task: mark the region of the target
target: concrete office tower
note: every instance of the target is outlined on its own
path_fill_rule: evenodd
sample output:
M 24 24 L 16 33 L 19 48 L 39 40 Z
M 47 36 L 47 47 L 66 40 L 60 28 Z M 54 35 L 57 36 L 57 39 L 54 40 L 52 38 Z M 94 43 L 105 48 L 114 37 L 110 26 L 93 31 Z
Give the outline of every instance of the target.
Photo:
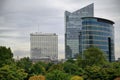
M 65 57 L 66 59 L 71 58 L 75 58 L 78 53 L 79 55 L 79 34 L 81 33 L 79 33 L 82 28 L 82 22 L 81 18 L 84 17 L 93 17 L 94 15 L 94 4 L 91 4 L 87 6 L 76 11 L 71 13 L 72 12 L 65 11 Z
M 31 52 L 31 59 L 48 59 L 48 58 L 52 60 L 57 60 L 58 58 L 58 36 L 57 35 L 53 33 L 54 34 L 46 33 L 32 33 L 31 35 L 30 33 L 30 38 Z
M 82 28 L 81 33 L 79 38 L 80 44 L 79 42 L 80 46 L 80 53 L 83 53 L 84 50 L 92 45 L 96 46 L 97 47 L 103 51 L 104 51 L 105 54 L 107 58 L 106 59 L 111 62 L 112 61 L 116 60 L 115 59 L 114 54 L 114 25 L 113 27 L 114 22 L 106 19 L 94 17 L 83 17 L 82 20 Z

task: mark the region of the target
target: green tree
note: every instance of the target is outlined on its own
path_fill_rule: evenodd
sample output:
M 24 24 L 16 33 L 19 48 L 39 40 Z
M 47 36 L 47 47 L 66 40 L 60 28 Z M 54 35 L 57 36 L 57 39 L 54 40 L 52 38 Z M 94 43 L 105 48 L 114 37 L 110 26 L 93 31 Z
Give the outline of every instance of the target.
M 23 80 L 27 77 L 27 73 L 25 73 L 23 69 L 20 69 L 18 68 L 14 65 L 15 66 L 11 65 L 13 66 L 9 65 L 6 65 L 0 68 L 0 80 Z
M 25 72 L 29 73 L 28 74 L 27 78 L 24 80 L 28 80 L 31 75 L 30 73 L 32 65 L 33 65 L 29 58 L 30 57 L 25 57 L 23 58 L 22 58 L 18 61 L 16 63 L 17 67 L 18 67 L 25 70 Z
M 22 58 L 18 61 L 16 62 L 18 67 L 22 68 L 23 69 L 27 72 L 29 72 L 31 68 L 32 64 L 32 63 L 29 58 L 30 57 L 26 57 Z
M 90 65 L 88 66 L 95 65 L 101 65 L 102 63 L 102 65 L 106 62 L 106 58 L 105 57 L 104 52 L 103 52 L 98 48 L 91 46 L 93 47 L 90 47 L 86 50 L 85 50 L 83 54 L 83 60 L 84 58 L 83 63 L 83 64 Z
M 47 79 L 48 80 L 70 80 L 70 75 L 68 75 L 68 74 L 63 72 L 59 70 L 54 70 L 54 71 L 47 73 L 46 77 Z
M 48 71 L 48 72 L 56 70 L 60 70 L 63 71 L 63 64 L 61 63 L 57 64 L 55 64 L 50 67 Z
M 79 74 L 78 71 L 79 67 L 77 65 L 70 62 L 65 62 L 63 65 L 64 68 L 63 68 L 65 72 L 70 74 L 73 75 Z
M 69 59 L 65 62 L 74 63 L 75 63 L 75 60 L 74 60 L 70 58 L 71 59 Z
M 84 76 L 82 76 L 86 79 L 91 80 L 105 80 L 104 77 L 103 73 L 102 75 L 101 72 L 101 67 L 97 66 L 87 66 L 85 69 L 86 72 Z
M 46 70 L 47 72 L 50 68 L 50 67 L 54 65 L 54 63 L 50 63 L 52 62 L 46 64 Z
M 84 76 L 82 76 L 86 79 L 91 80 L 113 80 L 117 75 L 116 76 L 117 71 L 112 67 L 112 64 L 107 65 L 109 64 L 102 66 L 103 67 L 99 66 L 94 66 L 96 65 L 91 66 L 87 66 L 85 69 L 86 72 Z
M 83 64 L 83 60 L 81 56 L 79 55 L 78 54 L 76 61 L 76 65 L 80 67 L 85 67 Z
M 34 74 L 38 75 L 41 74 L 45 74 L 46 72 L 45 65 L 46 64 L 42 62 L 38 62 L 34 64 L 33 64 L 30 71 L 30 74 L 34 75 Z
M 120 62 L 112 62 L 111 65 L 112 63 L 112 68 L 116 70 L 115 73 L 116 71 L 115 76 L 119 76 L 120 78 Z
M 10 48 L 7 48 L 3 46 L 0 46 L 0 67 L 1 67 L 6 64 L 11 64 L 11 62 L 13 61 L 12 57 L 13 59 L 13 54 Z

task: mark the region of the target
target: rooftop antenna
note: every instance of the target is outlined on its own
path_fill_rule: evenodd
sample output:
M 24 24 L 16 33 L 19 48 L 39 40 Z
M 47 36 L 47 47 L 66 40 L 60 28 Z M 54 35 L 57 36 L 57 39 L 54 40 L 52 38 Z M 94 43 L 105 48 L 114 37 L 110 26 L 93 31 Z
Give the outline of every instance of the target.
M 38 33 L 39 31 L 39 23 L 38 25 Z

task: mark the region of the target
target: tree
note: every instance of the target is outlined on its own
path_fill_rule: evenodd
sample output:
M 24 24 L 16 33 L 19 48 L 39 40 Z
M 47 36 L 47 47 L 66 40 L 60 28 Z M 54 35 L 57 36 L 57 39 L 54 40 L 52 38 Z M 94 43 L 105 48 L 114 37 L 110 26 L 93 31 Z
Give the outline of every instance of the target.
M 25 73 L 23 69 L 19 69 L 14 65 L 15 66 L 11 65 L 13 66 L 9 65 L 6 65 L 0 68 L 0 80 L 23 80 L 27 77 L 27 73 Z
M 86 72 L 84 76 L 83 75 L 84 79 L 93 80 L 112 80 L 117 76 L 116 73 L 117 73 L 116 69 L 113 68 L 111 64 L 109 66 L 105 65 L 107 66 L 101 66 L 103 67 L 94 65 L 92 66 L 87 66 L 85 69 Z
M 74 60 L 70 58 L 65 62 L 74 63 L 75 63 L 75 60 Z
M 71 77 L 71 79 L 69 80 L 85 80 L 80 76 L 75 76 Z
M 83 61 L 82 57 L 79 55 L 78 54 L 76 61 L 76 65 L 80 67 L 84 67 L 82 63 Z
M 47 73 L 46 77 L 47 79 L 48 80 L 69 80 L 70 79 L 70 75 L 68 75 L 68 74 L 63 72 L 59 70 L 54 70 L 54 71 Z
M 25 70 L 25 72 L 29 73 L 28 74 L 27 78 L 24 80 L 28 80 L 28 78 L 32 75 L 30 73 L 32 65 L 33 65 L 29 58 L 30 57 L 26 57 L 22 58 L 18 61 L 16 63 L 17 67 L 18 67 Z
M 93 47 L 90 47 L 86 50 L 85 50 L 83 54 L 84 62 L 83 60 L 84 64 L 90 65 L 88 66 L 95 65 L 100 65 L 105 63 L 106 61 L 105 57 L 104 52 L 103 52 L 98 48 L 91 46 Z
M 50 63 L 52 62 L 48 63 L 47 63 L 46 67 L 46 71 L 47 71 L 51 68 L 50 67 L 54 65 L 54 63 Z
M 18 67 L 22 68 L 23 69 L 27 72 L 29 72 L 32 65 L 32 63 L 29 58 L 30 57 L 25 57 L 23 58 L 22 58 L 18 61 L 16 62 Z
M 33 64 L 30 71 L 30 74 L 34 74 L 33 75 L 35 74 L 37 75 L 41 74 L 45 74 L 46 72 L 45 68 L 45 64 L 42 62 L 38 62 L 34 64 Z
M 30 77 L 29 80 L 45 80 L 45 76 L 41 75 L 35 76 L 37 75 Z
M 82 76 L 86 79 L 91 80 L 107 80 L 103 78 L 105 78 L 103 74 L 101 74 L 101 67 L 97 66 L 87 66 L 85 69 L 86 72 L 84 76 Z
M 48 72 L 56 70 L 59 70 L 63 71 L 63 67 L 62 63 L 58 63 L 60 64 L 55 64 L 50 67 L 48 71 Z
M 71 74 L 71 75 L 75 75 L 78 74 L 79 69 L 78 71 L 79 67 L 78 66 L 70 62 L 65 62 L 63 65 L 64 68 L 63 68 L 65 72 Z
M 13 56 L 13 53 L 12 53 L 10 48 L 7 48 L 3 46 L 0 46 L 0 67 L 1 67 L 6 64 L 11 64 Z
M 112 62 L 111 64 L 113 69 L 115 69 L 116 70 L 115 75 L 115 76 L 119 76 L 120 78 L 120 62 Z

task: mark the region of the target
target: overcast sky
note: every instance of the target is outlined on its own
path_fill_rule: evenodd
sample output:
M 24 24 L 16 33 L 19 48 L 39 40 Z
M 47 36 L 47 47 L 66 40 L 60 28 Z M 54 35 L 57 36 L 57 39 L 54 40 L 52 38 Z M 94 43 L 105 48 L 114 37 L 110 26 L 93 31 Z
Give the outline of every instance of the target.
M 30 56 L 30 33 L 38 32 L 49 33 L 54 33 L 58 34 L 59 38 L 59 58 L 64 58 L 64 34 L 65 30 L 64 23 L 64 11 L 66 10 L 72 12 L 79 9 L 92 3 L 94 3 L 94 8 L 95 8 L 94 12 L 96 17 L 99 17 L 109 19 L 115 22 L 115 54 L 116 58 L 120 57 L 120 15 L 120 0 L 0 0 L 0 46 L 4 46 L 11 47 L 15 57 L 17 56 L 22 57 Z

